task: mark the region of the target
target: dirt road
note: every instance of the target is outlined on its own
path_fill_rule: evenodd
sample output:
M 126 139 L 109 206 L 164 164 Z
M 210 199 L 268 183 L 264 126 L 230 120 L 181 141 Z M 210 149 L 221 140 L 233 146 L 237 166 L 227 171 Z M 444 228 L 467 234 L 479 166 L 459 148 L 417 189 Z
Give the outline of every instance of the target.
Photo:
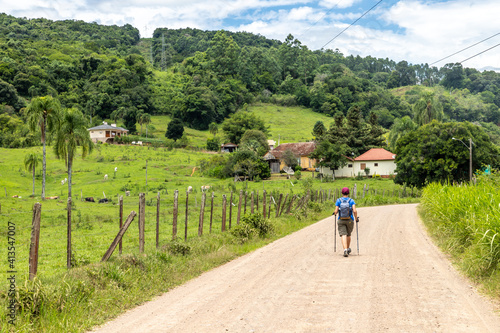
M 360 256 L 356 254 L 356 238 L 353 236 L 353 255 L 343 258 L 340 244 L 337 240 L 337 253 L 333 251 L 333 218 L 328 218 L 254 252 L 211 271 L 151 301 L 128 312 L 100 328 L 97 332 L 500 332 L 500 317 L 491 303 L 482 297 L 459 275 L 431 242 L 418 219 L 415 205 L 360 208 L 359 236 Z

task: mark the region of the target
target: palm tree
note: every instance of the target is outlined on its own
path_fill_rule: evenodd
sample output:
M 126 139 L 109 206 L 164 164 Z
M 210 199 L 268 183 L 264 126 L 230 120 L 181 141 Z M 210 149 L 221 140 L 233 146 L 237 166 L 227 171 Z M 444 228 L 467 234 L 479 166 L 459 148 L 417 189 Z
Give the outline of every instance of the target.
M 151 122 L 151 118 L 150 114 L 141 112 L 137 114 L 137 121 L 141 126 L 141 137 L 142 135 L 143 124 L 148 124 Z
M 67 110 L 63 113 L 61 126 L 58 131 L 54 147 L 54 151 L 57 158 L 61 158 L 64 157 L 67 167 L 68 179 L 68 197 L 71 197 L 72 175 L 72 168 L 73 162 L 78 146 L 82 146 L 82 158 L 85 158 L 92 150 L 94 146 L 89 133 L 85 125 L 86 123 L 82 112 L 74 108 L 72 108 Z
M 110 116 L 114 121 L 116 124 L 118 119 L 123 117 L 125 115 L 126 109 L 123 107 L 119 107 L 119 108 L 113 111 Z
M 59 101 L 51 96 L 47 96 L 43 97 L 37 97 L 33 99 L 26 109 L 27 121 L 31 131 L 34 132 L 39 126 L 41 133 L 41 139 L 43 146 L 43 155 L 42 166 L 43 170 L 42 185 L 42 200 L 45 199 L 46 167 L 46 131 L 50 133 L 57 129 L 59 125 L 60 113 L 61 108 Z
M 392 152 L 396 152 L 397 141 L 402 137 L 408 133 L 418 128 L 418 125 L 412 121 L 412 119 L 408 116 L 403 116 L 405 117 L 396 119 L 394 123 L 391 128 L 388 139 L 390 148 Z
M 422 94 L 421 98 L 416 102 L 413 108 L 414 114 L 414 119 L 417 124 L 421 126 L 429 123 L 435 119 L 439 121 L 443 119 L 444 115 L 443 111 L 443 107 L 439 101 L 435 98 L 434 93 L 426 93 Z
M 150 114 L 146 113 L 145 112 L 142 116 L 142 121 L 146 126 L 146 138 L 147 136 L 148 130 L 147 125 L 151 123 L 151 118 Z M 141 130 L 142 132 L 142 129 Z
M 35 196 L 35 170 L 39 163 L 41 159 L 39 155 L 39 154 L 33 152 L 26 154 L 24 161 L 24 165 L 26 170 L 32 171 L 33 179 L 33 189 L 32 196 Z
M 218 131 L 218 128 L 217 123 L 213 122 L 209 124 L 209 132 L 214 135 L 214 139 Z

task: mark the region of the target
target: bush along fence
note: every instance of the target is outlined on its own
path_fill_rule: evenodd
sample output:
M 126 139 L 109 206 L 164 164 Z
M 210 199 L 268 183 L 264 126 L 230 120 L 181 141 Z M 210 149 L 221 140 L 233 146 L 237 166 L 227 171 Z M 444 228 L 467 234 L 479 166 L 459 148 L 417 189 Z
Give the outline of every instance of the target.
M 233 223 L 239 225 L 243 216 L 249 214 L 259 214 L 268 219 L 272 217 L 277 218 L 285 214 L 298 214 L 311 202 L 324 203 L 329 201 L 334 203 L 341 195 L 341 189 L 328 189 L 308 190 L 300 195 L 291 193 L 285 194 L 274 191 L 269 193 L 264 190 L 260 193 L 256 191 L 249 192 L 241 190 L 237 193 L 232 192 L 228 195 L 221 195 L 222 202 L 216 203 L 216 195 L 214 191 L 207 196 L 206 192 L 202 192 L 197 229 L 197 236 L 201 237 L 208 230 L 209 234 L 215 231 L 215 224 L 220 225 L 220 232 L 225 232 L 233 227 Z M 146 205 L 153 206 L 153 198 L 147 202 L 145 193 L 139 193 L 139 199 L 138 212 L 132 210 L 124 221 L 124 211 L 123 196 L 119 196 L 118 201 L 119 211 L 118 226 L 118 232 L 103 255 L 101 261 L 108 261 L 118 246 L 118 252 L 122 255 L 122 240 L 133 221 L 137 218 L 138 226 L 138 247 L 140 254 L 145 251 Z M 180 200 L 178 189 L 173 193 L 172 227 L 171 236 L 163 237 L 175 240 L 188 239 L 188 224 L 189 218 L 193 211 L 197 212 L 199 198 L 195 197 L 196 207 L 192 209 L 191 193 L 186 190 L 184 216 L 181 216 L 179 206 Z M 33 280 L 37 274 L 42 204 L 36 203 L 33 207 L 31 238 L 29 249 L 29 279 Z M 371 196 L 392 197 L 406 198 L 420 196 L 420 192 L 413 189 L 409 190 L 405 188 L 397 190 L 371 189 L 366 185 L 359 189 L 355 185 L 351 190 L 351 197 L 356 200 Z M 66 265 L 68 269 L 72 267 L 73 254 L 72 249 L 72 211 L 72 200 L 68 197 L 67 206 L 67 226 Z M 156 197 L 156 207 L 155 234 L 156 248 L 160 247 L 160 226 L 161 218 L 166 218 L 160 213 L 161 199 L 159 191 Z M 216 214 L 216 208 L 221 209 L 221 214 Z M 214 217 L 221 220 L 216 222 Z

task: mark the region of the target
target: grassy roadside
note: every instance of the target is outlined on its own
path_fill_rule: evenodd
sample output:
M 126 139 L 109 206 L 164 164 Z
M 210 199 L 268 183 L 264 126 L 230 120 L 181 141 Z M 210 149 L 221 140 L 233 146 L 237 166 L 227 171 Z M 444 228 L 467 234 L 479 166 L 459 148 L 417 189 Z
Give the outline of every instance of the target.
M 435 184 L 428 185 L 424 191 L 421 199 L 420 212 L 422 219 L 434 241 L 445 253 L 449 254 L 454 265 L 474 282 L 478 284 L 481 291 L 500 302 L 500 194 L 498 190 L 500 183 L 500 174 L 488 176 L 481 176 L 476 185 L 468 185 L 458 186 Z
M 267 222 L 257 223 L 257 227 L 246 228 L 244 222 L 239 226 L 233 226 L 232 232 L 206 234 L 201 237 L 190 237 L 187 242 L 162 240 L 160 250 L 148 246 L 144 255 L 135 251 L 130 251 L 121 256 L 114 254 L 109 262 L 88 264 L 57 274 L 41 276 L 34 281 L 19 283 L 16 298 L 19 305 L 15 326 L 2 324 L 1 332 L 82 332 L 102 323 L 133 307 L 146 301 L 204 272 L 244 254 L 252 251 L 326 217 L 331 214 L 332 202 L 309 202 L 306 209 L 300 210 L 289 215 L 283 214 L 280 218 L 271 217 Z M 416 202 L 417 198 L 392 198 L 373 195 L 358 199 L 358 206 L 397 203 Z M 6 293 L 2 291 L 0 295 L 2 306 L 0 310 L 0 323 L 7 323 L 6 311 L 7 303 Z M 258 235 L 258 229 L 269 230 L 269 224 L 274 232 Z M 247 218 L 256 217 L 249 214 Z M 248 229 L 257 230 L 252 232 Z

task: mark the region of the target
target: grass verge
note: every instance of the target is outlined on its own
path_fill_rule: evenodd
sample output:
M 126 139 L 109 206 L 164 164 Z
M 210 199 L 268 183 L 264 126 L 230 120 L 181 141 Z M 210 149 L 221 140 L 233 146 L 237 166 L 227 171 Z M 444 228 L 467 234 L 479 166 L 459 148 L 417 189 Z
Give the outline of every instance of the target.
M 481 176 L 476 185 L 467 185 L 459 186 L 436 184 L 431 184 L 424 190 L 421 201 L 420 214 L 424 223 L 438 246 L 446 253 L 450 255 L 455 266 L 473 281 L 479 284 L 481 290 L 491 296 L 500 301 L 500 194 L 498 190 L 500 183 L 500 174 L 488 176 Z

